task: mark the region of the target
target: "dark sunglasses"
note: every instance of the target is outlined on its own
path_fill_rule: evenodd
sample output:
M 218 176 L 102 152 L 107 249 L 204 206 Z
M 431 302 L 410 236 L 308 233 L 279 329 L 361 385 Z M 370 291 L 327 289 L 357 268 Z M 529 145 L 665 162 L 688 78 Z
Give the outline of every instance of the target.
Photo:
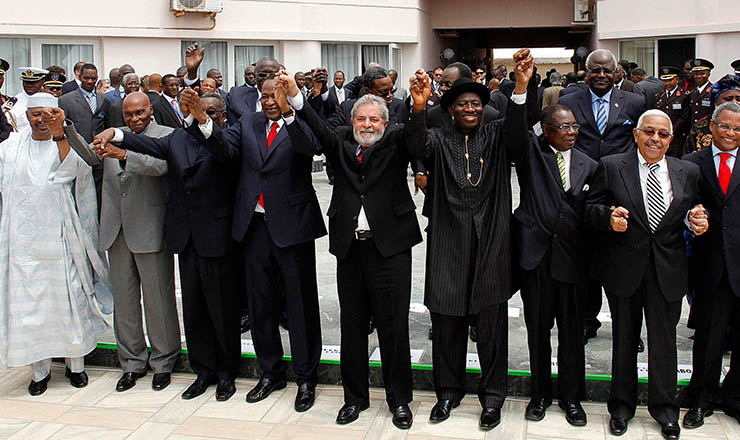
M 275 78 L 276 74 L 275 72 L 271 72 L 260 71 L 255 74 L 260 78 L 271 79 Z
M 224 110 L 223 110 L 207 109 L 209 110 L 205 110 L 205 112 L 208 116 L 212 116 L 216 115 L 220 113 L 224 113 Z
M 636 129 L 640 131 L 641 131 L 647 136 L 651 138 L 657 133 L 660 138 L 662 139 L 666 139 L 671 138 L 672 134 L 666 130 L 643 129 L 640 128 Z

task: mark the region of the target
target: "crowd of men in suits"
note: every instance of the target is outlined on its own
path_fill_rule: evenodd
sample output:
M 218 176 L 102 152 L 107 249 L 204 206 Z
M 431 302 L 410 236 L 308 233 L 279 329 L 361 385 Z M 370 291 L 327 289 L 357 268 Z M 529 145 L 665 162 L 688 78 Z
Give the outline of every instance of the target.
M 524 417 L 542 421 L 553 399 L 550 332 L 558 320 L 558 403 L 571 425 L 585 426 L 585 342 L 596 335 L 603 288 L 613 319 L 612 378 L 609 406 L 611 434 L 624 434 L 638 402 L 636 362 L 643 316 L 647 325 L 649 358 L 648 409 L 668 440 L 680 437 L 676 396 L 676 331 L 684 295 L 692 297 L 694 371 L 688 391 L 690 409 L 682 426 L 696 429 L 718 407 L 740 422 L 740 380 L 733 361 L 720 395 L 718 383 L 726 333 L 740 322 L 737 202 L 732 201 L 740 178 L 732 175 L 740 139 L 740 62 L 715 85 L 708 82 L 712 62 L 692 59 L 682 69 L 661 66 L 659 79 L 605 50 L 592 51 L 583 70 L 562 75 L 552 70 L 541 83 L 528 49 L 517 51 L 509 79 L 504 65 L 492 70 L 487 88 L 485 71 L 458 62 L 428 72 L 418 70 L 403 89 L 396 74 L 374 63 L 348 83 L 342 71 L 331 73 L 322 67 L 290 75 L 277 59 L 266 57 L 244 70 L 244 84 L 223 92 L 222 72 L 210 68 L 205 79 L 197 77 L 205 52 L 195 44 L 186 50 L 185 63 L 175 74 L 138 76 L 128 63 L 110 72 L 110 90 L 101 94 L 97 66 L 79 62 L 69 83 L 60 68 L 21 68 L 24 91 L 12 99 L 1 95 L 0 140 L 28 124 L 24 104 L 35 93 L 55 94 L 67 120 L 65 134 L 73 151 L 93 169 L 98 193 L 101 251 L 108 252 L 115 303 L 114 325 L 122 374 L 115 389 L 126 392 L 152 368 L 154 391 L 166 388 L 181 345 L 174 290 L 174 254 L 179 254 L 183 319 L 190 366 L 198 376 L 181 397 L 192 400 L 215 383 L 217 401 L 233 397 L 240 356 L 239 332 L 250 326 L 262 377 L 245 399 L 255 403 L 287 385 L 279 325 L 287 326 L 297 386 L 295 411 L 309 411 L 315 400 L 321 344 L 315 240 L 327 234 L 311 177 L 313 157 L 324 153 L 333 190 L 328 215 L 329 251 L 336 256 L 341 335 L 341 371 L 345 403 L 336 416 L 338 425 L 354 422 L 369 405 L 367 349 L 368 329 L 377 328 L 388 407 L 396 427 L 407 430 L 413 423 L 408 318 L 411 284 L 411 248 L 423 241 L 407 179 L 410 164 L 416 188 L 426 194 L 422 214 L 428 218 L 425 304 L 431 313 L 436 402 L 429 417 L 435 424 L 446 420 L 465 394 L 465 357 L 469 327 L 473 325 L 482 369 L 478 392 L 482 409 L 479 425 L 484 431 L 499 425 L 506 392 L 508 334 L 505 303 L 520 288 L 528 334 L 532 379 L 531 398 Z M 511 217 L 511 163 L 519 181 L 522 201 Z M 152 352 L 148 354 L 141 316 L 145 319 Z M 733 356 L 740 351 L 740 338 L 730 338 Z M 10 66 L 0 59 L 0 82 Z

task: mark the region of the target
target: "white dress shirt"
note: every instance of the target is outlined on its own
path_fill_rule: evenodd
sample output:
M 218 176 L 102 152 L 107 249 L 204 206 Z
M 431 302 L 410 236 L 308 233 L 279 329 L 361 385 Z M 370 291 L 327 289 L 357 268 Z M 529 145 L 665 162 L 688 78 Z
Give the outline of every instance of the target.
M 660 184 L 666 212 L 669 208 L 673 200 L 673 191 L 666 159 L 664 155 L 657 163 L 659 167 L 656 171 L 656 176 Z M 645 211 L 650 216 L 648 205 L 647 188 L 647 179 L 650 171 L 646 161 L 638 150 L 637 152 L 639 165 L 639 174 Z
M 561 151 L 556 149 L 550 145 L 551 149 L 556 156 L 559 151 L 562 154 L 565 167 L 565 174 L 566 178 L 565 191 L 569 190 L 571 186 L 570 173 L 571 159 L 571 155 L 572 151 L 570 149 L 565 151 Z M 559 169 L 558 170 L 558 180 L 560 180 Z M 556 166 L 557 164 L 557 158 L 556 160 Z
M 589 90 L 591 98 L 592 110 L 595 121 L 598 121 L 598 114 L 599 106 L 598 99 L 603 99 L 605 102 L 605 109 L 607 120 L 607 124 L 609 116 L 610 108 L 610 101 L 612 92 L 612 88 L 605 94 L 601 97 L 597 96 L 590 88 Z
M 335 86 L 334 86 L 338 102 L 340 104 L 345 101 L 345 89 L 343 88 L 338 88 Z
M 733 171 L 738 151 L 738 148 L 733 149 L 735 150 L 725 151 L 720 150 L 712 143 L 712 153 L 716 172 L 719 177 L 719 170 L 721 159 L 719 153 L 728 153 L 731 155 L 726 162 L 731 174 Z

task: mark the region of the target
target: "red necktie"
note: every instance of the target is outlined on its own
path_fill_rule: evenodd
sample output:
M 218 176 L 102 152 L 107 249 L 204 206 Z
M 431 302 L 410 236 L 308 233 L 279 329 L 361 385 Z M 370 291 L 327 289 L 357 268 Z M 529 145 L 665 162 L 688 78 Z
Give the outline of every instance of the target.
M 363 162 L 363 152 L 370 147 L 362 145 L 360 147 L 360 151 L 357 155 L 357 160 L 359 164 L 362 164 Z
M 271 126 L 271 128 L 267 138 L 267 147 L 268 151 L 272 143 L 277 135 L 278 129 L 279 126 L 277 122 L 273 122 Z M 260 195 L 258 201 L 259 205 L 264 209 L 263 193 L 260 193 Z
M 718 176 L 719 182 L 724 194 L 727 194 L 727 192 L 731 176 L 731 172 L 727 164 L 727 160 L 731 157 L 731 153 L 719 153 L 720 158 L 719 171 Z

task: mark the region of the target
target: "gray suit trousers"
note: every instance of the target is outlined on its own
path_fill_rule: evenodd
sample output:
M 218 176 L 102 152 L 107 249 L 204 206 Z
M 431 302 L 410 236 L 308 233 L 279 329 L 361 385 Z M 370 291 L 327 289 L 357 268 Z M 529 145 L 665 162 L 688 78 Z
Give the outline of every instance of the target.
M 114 327 L 118 348 L 118 356 L 123 372 L 134 372 L 141 373 L 147 371 L 147 359 L 155 373 L 171 372 L 181 349 L 180 330 L 175 296 L 174 277 L 174 256 L 166 250 L 152 253 L 132 253 L 126 243 L 122 228 L 109 251 L 109 257 L 114 295 Z M 143 330 L 141 304 L 142 292 L 148 337 L 152 348 L 151 356 L 148 360 L 148 352 Z

